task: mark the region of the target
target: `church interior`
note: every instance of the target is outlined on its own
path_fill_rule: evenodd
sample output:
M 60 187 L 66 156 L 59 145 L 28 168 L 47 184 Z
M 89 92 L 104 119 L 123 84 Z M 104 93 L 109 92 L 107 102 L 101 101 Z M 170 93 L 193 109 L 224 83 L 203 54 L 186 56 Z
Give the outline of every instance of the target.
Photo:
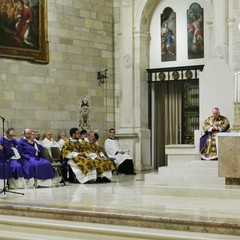
M 43 135 L 47 131 L 52 131 L 55 140 L 62 131 L 67 133 L 74 127 L 99 133 L 99 143 L 102 147 L 111 127 L 116 130 L 116 137 L 132 157 L 137 175 L 114 174 L 111 183 L 95 184 L 61 183 L 59 177 L 54 178 L 52 187 L 29 188 L 0 191 L 0 239 L 129 239 L 166 239 L 179 240 L 240 239 L 240 209 L 239 205 L 240 189 L 239 151 L 240 112 L 240 1 L 236 0 L 98 0 L 15 0 L 9 1 L 1 0 L 0 27 L 2 34 L 0 41 L 0 125 L 1 137 L 7 128 L 14 127 L 17 141 L 27 128 L 39 131 Z M 199 141 L 203 133 L 202 127 L 204 120 L 210 116 L 213 108 L 217 108 L 230 121 L 230 132 L 220 133 L 217 141 L 219 161 L 202 161 L 199 150 Z M 25 27 L 21 26 L 24 6 L 31 9 L 31 15 Z M 1 180 L 0 185 L 3 189 L 5 182 Z

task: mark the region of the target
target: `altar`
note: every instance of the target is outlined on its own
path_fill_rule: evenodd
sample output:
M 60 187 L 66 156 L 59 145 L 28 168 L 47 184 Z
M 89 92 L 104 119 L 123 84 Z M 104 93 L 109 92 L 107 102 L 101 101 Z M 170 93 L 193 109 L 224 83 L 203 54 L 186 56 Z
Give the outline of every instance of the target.
M 240 132 L 226 132 L 222 133 L 218 133 L 217 136 L 217 141 L 218 163 L 218 176 L 221 177 L 225 177 L 225 183 L 228 185 L 240 185 Z

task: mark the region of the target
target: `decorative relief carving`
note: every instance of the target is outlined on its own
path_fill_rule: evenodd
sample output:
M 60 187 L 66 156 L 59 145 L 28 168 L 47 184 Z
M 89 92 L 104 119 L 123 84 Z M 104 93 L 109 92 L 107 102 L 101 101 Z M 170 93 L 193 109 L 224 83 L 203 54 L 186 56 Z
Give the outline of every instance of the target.
M 129 55 L 125 55 L 123 58 L 124 67 L 127 68 L 131 67 L 132 63 L 131 65 L 131 56 Z
M 146 17 L 143 17 L 141 20 L 141 24 L 146 25 L 147 23 L 148 22 Z
M 84 129 L 87 130 L 91 129 L 90 114 L 89 101 L 89 97 L 85 95 L 82 99 L 80 98 L 78 99 L 77 108 L 79 115 L 79 125 L 80 129 Z
M 224 57 L 224 47 L 222 46 L 217 46 L 215 49 L 214 53 L 216 54 L 214 55 L 216 58 L 223 59 Z
M 233 126 L 232 131 L 235 132 L 240 132 L 240 102 L 234 102 L 234 113 Z

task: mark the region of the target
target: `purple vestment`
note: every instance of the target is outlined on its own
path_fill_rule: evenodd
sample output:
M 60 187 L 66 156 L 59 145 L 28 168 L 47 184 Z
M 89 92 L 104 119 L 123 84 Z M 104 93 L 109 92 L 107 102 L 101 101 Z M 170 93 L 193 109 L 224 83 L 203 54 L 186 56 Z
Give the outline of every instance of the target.
M 34 172 L 33 165 L 26 160 L 20 157 L 21 158 L 17 159 L 11 159 L 15 154 L 12 148 L 16 148 L 18 151 L 20 156 L 21 156 L 21 148 L 18 147 L 18 143 L 16 139 L 12 139 L 10 140 L 5 137 L 3 138 L 2 139 L 2 144 L 4 148 L 3 153 L 5 161 L 6 159 L 9 163 L 9 165 L 11 170 L 12 178 L 17 179 L 23 177 L 26 179 L 29 179 L 34 177 Z
M 0 152 L 0 179 L 5 179 L 3 178 L 7 179 L 11 178 L 11 172 L 10 168 L 9 163 L 8 161 L 4 159 L 3 151 L 1 149 Z M 4 145 L 2 143 L 3 137 L 0 137 L 0 145 Z
M 33 165 L 34 171 L 34 176 L 35 178 L 40 180 L 51 179 L 54 177 L 54 173 L 52 165 L 50 162 L 42 157 L 43 146 L 42 146 L 35 141 L 34 140 L 34 144 L 30 144 L 27 139 L 23 137 L 24 138 L 21 138 L 19 142 L 19 146 L 21 153 L 22 158 L 28 161 Z

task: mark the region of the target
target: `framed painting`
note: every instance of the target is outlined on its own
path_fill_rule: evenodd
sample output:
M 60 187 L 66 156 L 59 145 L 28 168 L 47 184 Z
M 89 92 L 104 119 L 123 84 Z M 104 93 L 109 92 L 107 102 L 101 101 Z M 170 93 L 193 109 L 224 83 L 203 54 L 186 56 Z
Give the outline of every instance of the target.
M 176 13 L 169 7 L 166 7 L 161 15 L 161 58 L 162 62 L 171 61 L 175 61 L 176 59 Z
M 204 9 L 197 3 L 192 3 L 187 11 L 187 29 L 188 49 L 188 59 L 191 59 L 204 58 Z
M 30 61 L 38 63 L 45 63 L 45 64 L 49 62 L 49 51 L 47 31 L 47 0 L 0 0 L 0 29 L 1 33 L 0 42 L 0 57 L 19 59 Z

